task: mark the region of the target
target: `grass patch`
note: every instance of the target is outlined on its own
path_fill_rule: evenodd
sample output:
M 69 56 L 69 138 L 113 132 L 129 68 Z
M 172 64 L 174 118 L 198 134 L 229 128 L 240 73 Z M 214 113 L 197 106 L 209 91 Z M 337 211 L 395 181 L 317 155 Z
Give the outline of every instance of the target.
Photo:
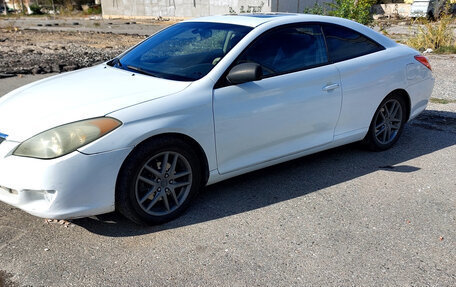
M 430 102 L 432 103 L 443 104 L 456 103 L 456 100 L 441 99 L 439 98 L 430 98 Z
M 456 54 L 456 45 L 452 45 L 454 46 L 444 46 L 437 48 L 434 52 L 434 53 L 441 54 Z

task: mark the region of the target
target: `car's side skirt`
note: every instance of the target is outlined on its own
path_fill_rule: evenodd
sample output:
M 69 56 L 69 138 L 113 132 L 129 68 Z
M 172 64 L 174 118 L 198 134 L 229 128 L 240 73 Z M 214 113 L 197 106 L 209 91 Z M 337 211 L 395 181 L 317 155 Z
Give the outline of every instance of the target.
M 287 155 L 283 157 L 277 158 L 259 163 L 259 164 L 248 166 L 222 175 L 216 170 L 211 171 L 207 185 L 209 185 L 243 174 L 267 167 L 305 156 L 347 144 L 359 141 L 363 139 L 366 134 L 367 129 L 360 129 L 353 133 L 350 133 L 350 135 L 345 134 L 344 136 L 330 143 L 308 149 L 300 152 Z

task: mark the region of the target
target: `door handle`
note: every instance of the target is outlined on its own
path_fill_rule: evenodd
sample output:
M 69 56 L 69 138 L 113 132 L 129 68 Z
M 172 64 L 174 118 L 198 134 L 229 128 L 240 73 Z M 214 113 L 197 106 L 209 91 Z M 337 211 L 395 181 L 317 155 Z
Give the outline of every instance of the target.
M 339 84 L 337 83 L 331 83 L 333 84 L 329 84 L 325 86 L 324 86 L 322 90 L 325 91 L 330 91 L 335 89 L 339 87 Z

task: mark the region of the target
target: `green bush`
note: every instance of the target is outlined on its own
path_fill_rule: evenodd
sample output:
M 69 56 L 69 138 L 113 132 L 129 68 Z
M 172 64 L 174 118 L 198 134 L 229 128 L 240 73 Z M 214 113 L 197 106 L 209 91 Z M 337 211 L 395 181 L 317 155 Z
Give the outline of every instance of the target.
M 330 15 L 343 18 L 350 19 L 365 25 L 371 24 L 373 20 L 371 12 L 371 8 L 376 2 L 376 0 L 335 0 L 335 2 L 328 4 L 331 8 Z
M 86 14 L 90 15 L 95 14 L 100 14 L 102 13 L 101 6 L 96 6 L 92 7 L 88 8 L 88 9 L 86 13 Z
M 35 4 L 31 4 L 29 7 L 33 15 L 41 15 L 43 14 L 41 10 L 41 7 L 39 5 Z
M 325 15 L 329 15 L 328 14 L 324 6 L 322 5 L 320 5 L 316 2 L 313 7 L 307 8 L 304 9 L 303 12 L 305 14 Z
M 375 0 L 336 0 L 332 3 L 325 3 L 322 5 L 315 3 L 313 7 L 304 9 L 303 13 L 311 14 L 326 15 L 339 17 L 348 19 L 353 20 L 360 23 L 365 25 L 369 25 L 373 20 L 371 11 L 371 7 L 378 1 Z

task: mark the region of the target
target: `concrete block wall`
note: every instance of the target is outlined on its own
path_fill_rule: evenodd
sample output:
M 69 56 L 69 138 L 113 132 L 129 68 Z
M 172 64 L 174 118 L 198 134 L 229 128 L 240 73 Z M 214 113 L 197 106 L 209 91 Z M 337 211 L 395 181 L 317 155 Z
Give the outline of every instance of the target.
M 411 8 L 411 4 L 401 3 L 393 3 L 389 4 L 379 4 L 375 5 L 372 7 L 373 11 L 373 13 L 377 15 L 381 15 L 389 17 L 399 16 L 404 17 L 409 17 L 410 15 Z
M 104 18 L 142 18 L 169 17 L 188 18 L 212 15 L 246 12 L 271 12 L 271 9 L 267 2 L 272 0 L 101 0 L 103 15 Z
M 279 12 L 302 13 L 306 7 L 312 7 L 316 2 L 320 4 L 324 2 L 329 2 L 326 0 L 101 0 L 103 15 L 104 18 L 146 18 L 166 17 L 188 18 L 212 15 L 216 15 L 233 13 L 266 12 Z

